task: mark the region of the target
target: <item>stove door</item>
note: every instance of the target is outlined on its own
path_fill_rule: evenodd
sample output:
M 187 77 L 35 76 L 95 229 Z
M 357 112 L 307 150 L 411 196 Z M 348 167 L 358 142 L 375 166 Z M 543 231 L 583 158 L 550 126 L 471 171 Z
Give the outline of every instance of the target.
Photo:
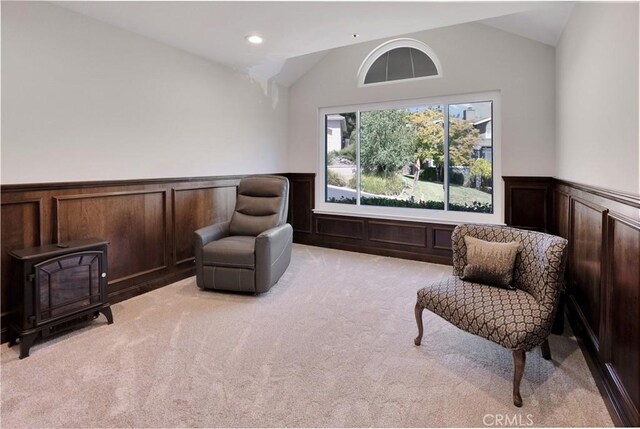
M 35 292 L 36 324 L 44 323 L 102 304 L 102 290 L 106 285 L 103 275 L 106 267 L 103 267 L 104 251 L 84 251 L 65 255 L 44 261 L 34 266 L 35 272 Z

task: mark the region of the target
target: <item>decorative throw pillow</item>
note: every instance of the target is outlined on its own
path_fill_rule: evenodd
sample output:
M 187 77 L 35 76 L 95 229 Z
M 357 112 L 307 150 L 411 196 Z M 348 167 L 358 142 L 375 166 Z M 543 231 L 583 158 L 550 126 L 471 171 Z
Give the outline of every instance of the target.
M 461 279 L 464 280 L 509 289 L 515 289 L 512 284 L 514 265 L 520 245 L 517 241 L 505 243 L 499 242 L 490 242 L 482 240 L 469 236 L 464 237 L 467 250 L 467 264 L 465 265 Z

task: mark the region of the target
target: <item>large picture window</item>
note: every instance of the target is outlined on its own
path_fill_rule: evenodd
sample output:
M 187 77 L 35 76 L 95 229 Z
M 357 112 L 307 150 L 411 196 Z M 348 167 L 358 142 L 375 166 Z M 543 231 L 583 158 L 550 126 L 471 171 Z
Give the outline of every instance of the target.
M 324 170 L 325 203 L 364 207 L 386 207 L 427 210 L 443 212 L 494 214 L 494 174 L 495 170 L 494 123 L 494 100 L 490 98 L 459 101 L 458 97 L 451 102 L 443 101 L 398 105 L 362 106 L 355 108 L 322 113 L 324 124 Z

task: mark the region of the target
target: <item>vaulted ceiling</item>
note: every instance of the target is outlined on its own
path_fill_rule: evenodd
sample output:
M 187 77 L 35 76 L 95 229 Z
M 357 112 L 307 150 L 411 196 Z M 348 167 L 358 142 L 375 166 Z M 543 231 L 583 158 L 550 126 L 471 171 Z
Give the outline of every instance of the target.
M 191 1 L 75 1 L 53 3 L 66 8 L 239 70 L 263 77 L 274 78 L 281 84 L 290 85 L 313 66 L 328 50 L 356 43 L 473 21 L 477 21 L 550 44 L 555 44 L 564 25 L 571 3 L 567 2 L 315 2 L 275 2 L 231 1 L 223 2 Z M 249 45 L 245 38 L 251 34 L 259 34 L 265 39 L 262 45 Z

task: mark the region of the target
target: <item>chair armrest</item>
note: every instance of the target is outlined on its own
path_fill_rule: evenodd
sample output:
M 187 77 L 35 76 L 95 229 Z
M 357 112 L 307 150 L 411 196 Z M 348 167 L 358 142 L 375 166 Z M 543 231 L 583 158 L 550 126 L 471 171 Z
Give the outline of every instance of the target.
M 230 221 L 213 224 L 196 230 L 194 234 L 195 238 L 196 246 L 202 247 L 210 242 L 215 241 L 228 236 L 229 234 L 229 227 Z
M 203 259 L 203 247 L 210 242 L 215 241 L 228 236 L 229 234 L 229 227 L 230 221 L 213 224 L 194 231 L 194 250 L 196 270 L 196 279 L 198 287 L 204 288 L 203 275 L 203 269 L 202 265 Z
M 285 224 L 265 231 L 256 237 L 255 249 L 257 258 L 259 258 L 271 264 L 275 263 L 285 248 L 291 244 L 292 240 L 293 230 L 291 224 Z
M 268 289 L 282 274 L 288 265 L 290 260 L 293 235 L 293 230 L 291 224 L 284 224 L 265 231 L 256 237 L 255 247 L 256 263 L 256 289 L 258 293 Z

